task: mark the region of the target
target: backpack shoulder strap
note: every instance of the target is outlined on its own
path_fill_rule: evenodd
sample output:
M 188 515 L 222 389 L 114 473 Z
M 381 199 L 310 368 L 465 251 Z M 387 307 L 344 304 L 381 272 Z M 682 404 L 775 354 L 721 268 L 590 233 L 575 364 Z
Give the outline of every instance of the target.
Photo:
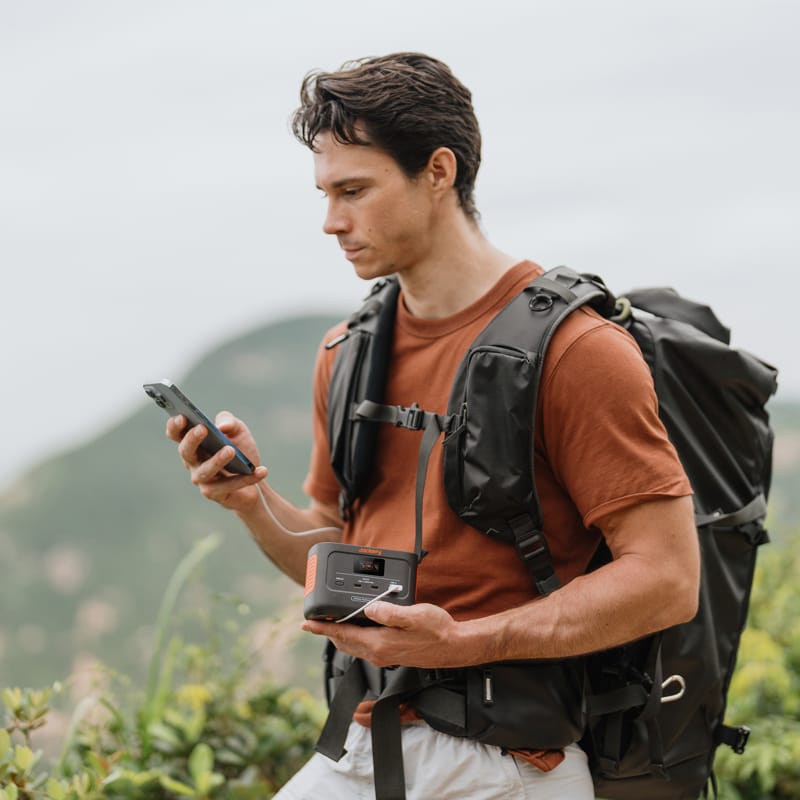
M 360 309 L 349 318 L 346 332 L 325 345 L 329 349 L 337 349 L 328 392 L 328 433 L 332 467 L 342 489 L 340 495 L 340 508 L 344 517 L 355 499 L 368 493 L 378 427 L 365 422 L 354 415 L 354 407 L 364 400 L 380 403 L 383 399 L 393 335 L 399 285 L 396 279 L 384 279 L 376 283 Z
M 616 302 L 599 277 L 580 274 L 562 265 L 536 278 L 499 313 L 474 341 L 458 369 L 451 394 L 448 414 L 459 416 L 459 425 L 444 441 L 444 474 L 446 494 L 451 508 L 464 521 L 494 538 L 513 543 L 540 594 L 548 594 L 560 586 L 542 530 L 542 514 L 534 480 L 533 446 L 537 399 L 546 350 L 558 326 L 577 308 L 589 304 L 605 316 L 612 315 Z

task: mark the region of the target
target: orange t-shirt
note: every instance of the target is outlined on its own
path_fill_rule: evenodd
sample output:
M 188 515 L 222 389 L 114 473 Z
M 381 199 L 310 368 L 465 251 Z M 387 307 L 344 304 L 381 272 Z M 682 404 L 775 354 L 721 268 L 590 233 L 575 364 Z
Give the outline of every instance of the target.
M 534 472 L 546 537 L 556 572 L 563 585 L 584 572 L 600 541 L 596 522 L 607 514 L 653 498 L 684 496 L 692 491 L 659 417 L 651 375 L 634 340 L 627 332 L 588 309 L 578 309 L 559 326 L 547 350 L 537 404 L 534 450 Z M 494 540 L 463 522 L 450 508 L 444 493 L 441 438 L 432 451 L 424 494 L 423 515 L 423 548 L 429 552 L 418 569 L 416 601 L 438 604 L 459 621 L 482 617 L 524 604 L 537 595 L 530 578 L 514 547 Z M 407 312 L 400 294 L 384 403 L 407 406 L 415 402 L 424 410 L 445 414 L 457 367 L 475 338 L 495 315 L 543 270 L 531 262 L 521 262 L 506 272 L 487 294 L 455 315 L 442 319 L 420 319 Z M 356 504 L 343 532 L 343 542 L 409 551 L 414 551 L 416 463 L 422 433 L 380 424 L 374 469 L 377 478 L 366 502 Z M 320 349 L 315 370 L 314 391 L 314 445 L 304 491 L 320 503 L 337 503 L 340 488 L 331 468 L 327 436 L 328 387 L 336 350 Z M 346 329 L 343 322 L 327 334 L 326 342 Z

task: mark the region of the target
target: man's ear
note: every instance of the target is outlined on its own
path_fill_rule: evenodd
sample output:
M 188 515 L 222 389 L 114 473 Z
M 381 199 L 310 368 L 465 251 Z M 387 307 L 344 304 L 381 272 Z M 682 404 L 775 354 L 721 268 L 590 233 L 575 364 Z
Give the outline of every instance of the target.
M 447 147 L 438 147 L 430 156 L 426 169 L 426 175 L 432 189 L 438 193 L 444 194 L 454 187 L 457 174 L 457 162 L 453 151 Z

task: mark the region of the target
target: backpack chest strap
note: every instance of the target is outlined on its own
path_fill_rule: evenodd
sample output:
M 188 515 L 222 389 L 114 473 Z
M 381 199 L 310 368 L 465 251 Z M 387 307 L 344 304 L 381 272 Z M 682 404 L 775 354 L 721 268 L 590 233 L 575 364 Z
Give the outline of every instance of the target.
M 424 491 L 429 462 L 433 447 L 441 434 L 447 437 L 458 433 L 463 422 L 462 416 L 458 414 L 441 415 L 423 410 L 415 402 L 411 407 L 384 405 L 369 400 L 365 400 L 352 408 L 351 419 L 384 423 L 416 431 L 425 430 L 418 453 L 415 496 L 415 551 L 420 561 L 425 554 L 422 545 L 422 515 Z M 560 580 L 554 570 L 550 553 L 545 537 L 535 526 L 533 518 L 528 514 L 520 514 L 507 521 L 514 537 L 514 546 L 540 594 L 544 596 L 560 588 Z
M 415 504 L 415 552 L 420 561 L 425 555 L 422 545 L 422 535 L 423 521 L 422 517 L 424 490 L 430 456 L 433 448 L 440 435 L 450 433 L 457 429 L 459 422 L 459 415 L 442 415 L 423 410 L 416 403 L 409 407 L 385 405 L 365 400 L 352 409 L 351 419 L 385 423 L 415 431 L 424 430 L 424 434 L 419 448 L 416 477 Z

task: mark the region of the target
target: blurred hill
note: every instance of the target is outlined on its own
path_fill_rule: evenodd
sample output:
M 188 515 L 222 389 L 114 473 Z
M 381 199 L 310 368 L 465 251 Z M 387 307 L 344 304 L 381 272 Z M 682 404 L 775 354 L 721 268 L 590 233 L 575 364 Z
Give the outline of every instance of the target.
M 790 402 L 780 401 L 769 405 L 771 422 L 775 431 L 775 445 L 773 455 L 773 465 L 772 486 L 769 501 L 768 529 L 775 544 L 786 544 L 800 536 L 800 402 Z
M 235 596 L 250 605 L 256 633 L 280 639 L 280 653 L 264 652 L 280 673 L 303 679 L 303 662 L 314 664 L 309 683 L 317 685 L 320 644 L 302 636 L 302 645 L 294 642 L 301 617 L 302 590 L 274 569 L 232 514 L 202 499 L 191 484 L 172 443 L 163 436 L 167 416 L 144 396 L 140 383 L 165 376 L 138 375 L 130 390 L 141 395 L 141 409 L 91 442 L 41 463 L 0 498 L 0 684 L 42 685 L 63 678 L 95 656 L 115 669 L 139 678 L 149 658 L 153 620 L 170 575 L 193 542 L 214 531 L 223 534 L 224 542 L 204 564 L 203 586 Z M 311 447 L 311 377 L 316 348 L 334 318 L 304 317 L 265 326 L 212 352 L 186 376 L 170 376 L 210 416 L 225 407 L 247 421 L 258 440 L 274 486 L 296 503 L 307 503 L 300 490 Z
M 153 621 L 169 577 L 192 543 L 212 532 L 222 533 L 225 541 L 204 564 L 203 586 L 238 599 L 252 607 L 250 636 L 259 643 L 264 665 L 277 677 L 318 689 L 320 642 L 299 634 L 303 590 L 281 575 L 261 553 L 234 516 L 201 498 L 189 481 L 172 444 L 163 435 L 166 416 L 145 397 L 139 384 L 165 376 L 141 375 L 130 391 L 141 394 L 142 408 L 94 440 L 40 464 L 0 498 L 0 685 L 43 685 L 65 677 L 95 658 L 135 679 L 141 679 L 150 654 Z M 274 486 L 296 504 L 307 503 L 300 491 L 311 445 L 311 372 L 318 341 L 336 319 L 316 316 L 288 320 L 266 326 L 212 351 L 187 376 L 170 376 L 210 415 L 225 407 L 247 421 L 260 444 Z M 777 432 L 769 530 L 777 543 L 793 535 L 800 512 L 800 403 L 773 404 L 772 417 Z

